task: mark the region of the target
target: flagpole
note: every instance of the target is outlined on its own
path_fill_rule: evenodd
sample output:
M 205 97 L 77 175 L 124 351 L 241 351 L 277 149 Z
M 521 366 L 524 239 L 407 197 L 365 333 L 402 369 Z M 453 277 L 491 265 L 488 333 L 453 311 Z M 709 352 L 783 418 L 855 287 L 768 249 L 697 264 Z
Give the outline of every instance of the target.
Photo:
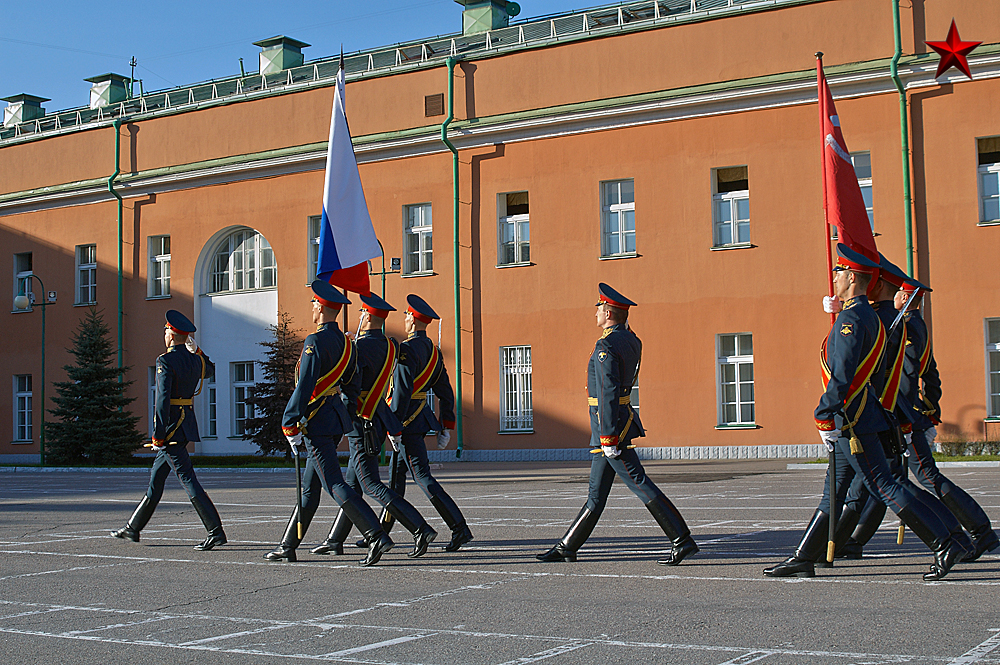
M 825 136 L 822 136 L 828 110 L 826 106 L 826 85 L 822 62 L 823 52 L 816 52 L 818 96 L 821 132 L 821 159 L 823 178 L 823 202 L 826 257 L 827 257 L 828 293 L 830 297 L 834 296 L 832 271 L 833 266 L 830 236 L 831 229 L 828 216 L 826 160 L 826 151 Z M 829 453 L 829 522 L 828 543 L 826 557 L 827 565 L 832 566 L 835 556 L 836 513 L 835 508 L 837 500 L 837 486 L 836 445 Z M 831 313 L 831 326 L 835 323 L 836 314 Z
M 823 203 L 826 256 L 827 260 L 827 273 L 829 281 L 828 288 L 828 295 L 832 298 L 834 294 L 832 274 L 833 266 L 831 240 L 830 242 L 831 229 L 828 218 L 826 183 L 827 179 L 825 149 L 825 136 L 821 142 L 821 161 L 823 177 Z M 825 122 L 825 115 L 827 110 L 825 104 L 825 79 L 822 62 L 823 53 L 818 51 L 815 55 L 817 59 L 817 73 L 818 93 L 821 133 Z M 834 322 L 837 314 L 831 313 L 831 326 Z

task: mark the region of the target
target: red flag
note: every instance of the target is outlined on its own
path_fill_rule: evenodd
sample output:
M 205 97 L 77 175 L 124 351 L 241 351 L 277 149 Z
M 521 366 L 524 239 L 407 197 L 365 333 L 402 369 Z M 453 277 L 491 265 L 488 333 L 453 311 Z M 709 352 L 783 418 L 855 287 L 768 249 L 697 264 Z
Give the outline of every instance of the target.
M 823 138 L 824 204 L 827 222 L 838 227 L 839 241 L 877 263 L 880 259 L 857 178 L 842 131 L 833 99 L 823 72 L 822 62 L 818 62 L 818 79 L 821 128 Z

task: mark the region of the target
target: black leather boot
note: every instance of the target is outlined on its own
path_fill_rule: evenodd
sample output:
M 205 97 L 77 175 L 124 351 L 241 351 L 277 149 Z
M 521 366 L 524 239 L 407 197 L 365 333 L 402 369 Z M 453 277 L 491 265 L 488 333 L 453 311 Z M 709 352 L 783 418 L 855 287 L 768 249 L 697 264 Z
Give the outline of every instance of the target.
M 545 562 L 575 562 L 578 549 L 584 544 L 591 534 L 600 516 L 599 512 L 595 513 L 585 506 L 580 512 L 563 537 L 557 544 L 545 552 L 535 556 L 539 560 Z
M 426 553 L 429 545 L 437 536 L 437 532 L 433 529 L 413 506 L 400 497 L 396 497 L 386 505 L 385 510 L 395 517 L 404 528 L 413 535 L 414 541 L 413 549 L 406 555 L 412 558 L 419 557 Z
M 862 514 L 855 510 L 853 506 L 846 503 L 836 524 L 835 535 L 836 549 L 835 558 L 861 559 L 862 547 L 851 536 L 858 525 Z
M 661 565 L 674 566 L 679 565 L 684 558 L 698 552 L 699 548 L 691 536 L 690 531 L 677 508 L 665 496 L 660 495 L 645 505 L 663 531 L 672 542 L 672 551 L 666 558 L 656 561 Z
M 903 507 L 898 514 L 903 523 L 926 545 L 933 551 L 935 559 L 928 572 L 922 576 L 925 581 L 934 581 L 944 578 L 954 565 L 966 557 L 970 553 L 952 539 L 946 528 L 931 510 L 917 500 Z
M 781 563 L 763 570 L 764 575 L 774 577 L 815 577 L 815 562 L 824 554 L 829 536 L 829 515 L 821 510 L 816 510 L 793 556 Z
M 227 539 L 221 523 L 221 519 L 213 503 L 206 493 L 192 498 L 191 501 L 209 534 L 204 541 L 194 546 L 194 550 L 208 551 L 217 546 L 227 544 Z
M 124 527 L 118 530 L 111 532 L 112 537 L 129 540 L 133 542 L 140 542 L 140 530 L 146 525 L 154 512 L 157 504 L 144 495 L 140 501 L 133 514 L 129 519 Z
M 430 500 L 433 505 L 452 532 L 451 541 L 444 547 L 445 551 L 451 552 L 458 551 L 460 547 L 474 539 L 473 535 L 459 509 L 451 497 L 442 491 L 439 495 L 433 495 Z
M 383 508 L 379 517 L 379 521 L 383 531 L 388 535 L 391 531 L 395 524 L 396 517 L 385 508 Z M 356 547 L 363 549 L 368 548 L 369 544 L 365 538 L 360 538 L 355 542 Z M 399 496 L 403 496 L 400 493 Z
M 338 555 L 343 555 L 343 545 L 350 532 L 353 525 L 342 508 L 338 513 L 327 537 L 321 544 L 311 550 L 311 554 L 324 555 L 331 553 Z
M 361 531 L 368 550 L 366 557 L 360 561 L 360 565 L 366 567 L 371 566 L 378 562 L 383 554 L 388 551 L 395 545 L 385 532 L 372 510 L 360 495 L 355 494 L 341 505 L 342 511 L 346 513 L 348 517 Z
M 884 519 L 887 510 L 885 505 L 870 494 L 859 516 L 857 525 L 844 547 L 838 547 L 838 551 L 843 550 L 845 559 L 861 559 L 863 555 L 863 548 L 871 539 L 877 531 Z M 836 535 L 840 534 L 839 523 Z M 838 537 L 836 542 L 840 542 Z
M 978 503 L 961 488 L 953 487 L 948 493 L 941 496 L 941 500 L 962 525 L 972 536 L 972 553 L 965 558 L 963 562 L 971 562 L 980 558 L 985 552 L 995 550 L 1000 544 L 1000 539 L 991 526 L 990 520 Z
M 284 561 L 293 562 L 297 561 L 296 550 L 301 541 L 298 531 L 299 522 L 302 521 L 302 536 L 304 536 L 316 509 L 301 510 L 297 505 L 293 510 L 279 545 L 272 551 L 264 555 L 265 559 L 271 561 Z

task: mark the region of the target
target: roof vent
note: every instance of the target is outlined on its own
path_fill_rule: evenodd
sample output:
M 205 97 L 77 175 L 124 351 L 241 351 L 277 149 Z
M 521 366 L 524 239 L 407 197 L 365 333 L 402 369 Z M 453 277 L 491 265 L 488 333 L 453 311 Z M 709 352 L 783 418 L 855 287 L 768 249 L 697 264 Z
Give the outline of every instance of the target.
M 517 3 L 504 0 L 454 0 L 464 6 L 463 17 L 463 34 L 467 35 L 480 33 L 508 26 L 509 18 L 517 15 L 520 11 L 520 7 Z
M 285 36 L 277 36 L 253 43 L 262 49 L 259 55 L 260 71 L 262 75 L 278 73 L 284 70 L 302 65 L 304 61 L 304 56 L 300 50 L 311 45 Z
M 92 83 L 89 106 L 92 109 L 125 101 L 129 97 L 125 84 L 130 78 L 112 73 L 104 74 L 84 79 L 86 81 Z
M 18 123 L 30 121 L 45 116 L 45 111 L 41 106 L 42 102 L 51 101 L 48 99 L 23 93 L 3 98 L 0 98 L 0 101 L 8 102 L 8 106 L 4 110 L 3 126 L 8 127 Z

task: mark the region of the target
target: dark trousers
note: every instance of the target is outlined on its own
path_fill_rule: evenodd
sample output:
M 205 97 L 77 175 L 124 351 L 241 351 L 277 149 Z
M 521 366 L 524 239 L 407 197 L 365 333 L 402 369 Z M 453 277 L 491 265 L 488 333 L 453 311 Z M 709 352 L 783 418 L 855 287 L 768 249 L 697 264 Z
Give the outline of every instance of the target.
M 158 451 L 151 468 L 149 484 L 146 495 L 155 506 L 161 499 L 166 479 L 172 469 L 191 500 L 208 496 L 198 480 L 186 448 L 187 442 L 169 445 Z
M 913 430 L 911 437 L 911 444 L 910 455 L 908 459 L 909 468 L 920 483 L 929 491 L 940 497 L 957 488 L 949 479 L 942 474 L 936 465 L 926 435 L 926 430 Z
M 319 506 L 322 489 L 332 496 L 339 506 L 358 494 L 347 484 L 342 473 L 337 453 L 337 442 L 318 438 L 306 443 L 308 458 L 302 477 L 302 510 L 311 516 Z
M 603 512 L 616 475 L 621 478 L 626 485 L 645 505 L 657 497 L 664 495 L 659 489 L 647 476 L 637 454 L 634 449 L 625 449 L 618 458 L 611 459 L 602 454 L 595 454 L 592 460 L 588 496 L 586 507 L 597 516 Z
M 418 485 L 444 520 L 448 527 L 454 531 L 465 526 L 465 519 L 457 505 L 431 474 L 424 438 L 426 433 L 403 433 L 402 438 L 402 450 L 393 456 L 396 464 L 393 475 L 394 484 L 392 488 L 401 498 L 405 492 L 406 471 L 409 470 L 414 480 Z
M 386 486 L 381 480 L 377 456 L 368 455 L 364 450 L 363 438 L 348 436 L 350 455 L 350 460 L 346 475 L 346 483 L 359 494 L 363 492 L 374 499 L 384 507 L 390 502 L 398 497 L 395 491 Z

